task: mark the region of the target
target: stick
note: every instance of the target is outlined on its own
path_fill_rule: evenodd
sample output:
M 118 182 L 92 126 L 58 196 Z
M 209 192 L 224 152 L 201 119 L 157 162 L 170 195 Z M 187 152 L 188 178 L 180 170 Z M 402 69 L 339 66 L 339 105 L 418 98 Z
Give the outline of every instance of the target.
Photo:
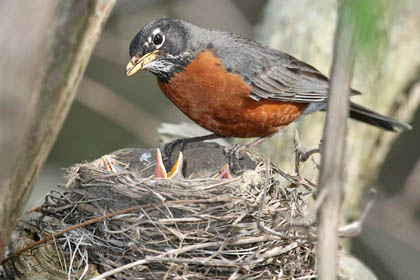
M 338 262 L 338 241 L 337 228 L 339 223 L 345 177 L 345 160 L 347 128 L 347 122 L 349 102 L 349 92 L 354 62 L 353 41 L 353 29 L 351 16 L 349 8 L 344 1 L 339 2 L 339 14 L 336 31 L 335 38 L 333 62 L 331 74 L 330 88 L 326 123 L 324 129 L 324 133 L 325 147 L 322 154 L 321 166 L 319 180 L 319 184 L 326 193 L 325 199 L 321 207 L 319 215 L 319 238 L 317 250 L 318 267 L 317 267 L 319 279 L 326 280 L 332 280 L 336 279 Z

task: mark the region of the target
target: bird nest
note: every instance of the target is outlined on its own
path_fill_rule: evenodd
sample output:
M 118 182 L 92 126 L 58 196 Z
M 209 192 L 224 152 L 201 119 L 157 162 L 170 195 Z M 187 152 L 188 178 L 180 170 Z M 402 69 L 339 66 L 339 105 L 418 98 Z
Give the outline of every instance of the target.
M 43 205 L 33 210 L 41 213 L 40 217 L 20 225 L 20 235 L 12 250 L 16 252 L 7 270 L 16 275 L 30 268 L 33 273 L 53 275 L 57 279 L 96 277 L 101 280 L 112 275 L 113 279 L 300 279 L 314 278 L 315 258 L 315 227 L 311 222 L 307 202 L 312 199 L 313 191 L 310 186 L 303 187 L 260 156 L 250 154 L 238 166 L 237 175 L 229 179 L 213 179 L 191 170 L 197 169 L 195 153 L 205 157 L 207 163 L 217 170 L 223 162 L 214 159 L 215 154 L 221 155 L 218 147 L 211 145 L 210 156 L 197 145 L 184 152 L 189 178 L 181 180 L 155 179 L 151 176 L 154 166 L 154 151 L 134 149 L 121 150 L 104 159 L 111 159 L 116 170 L 109 171 L 103 158 L 90 163 L 78 164 L 69 170 L 66 191 L 49 193 Z M 20 253 L 15 251 L 26 246 Z M 206 170 L 210 175 L 214 170 Z

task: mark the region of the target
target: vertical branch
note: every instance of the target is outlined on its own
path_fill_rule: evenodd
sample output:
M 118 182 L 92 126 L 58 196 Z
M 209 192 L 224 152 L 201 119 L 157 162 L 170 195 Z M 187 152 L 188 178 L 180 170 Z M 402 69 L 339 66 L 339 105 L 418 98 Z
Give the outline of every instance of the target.
M 26 107 L 17 111 L 16 118 L 25 120 L 22 136 L 23 141 L 14 143 L 18 148 L 13 157 L 0 159 L 7 162 L 11 168 L 0 179 L 0 256 L 2 256 L 4 248 L 10 239 L 11 234 L 29 196 L 36 180 L 67 114 L 94 47 L 104 24 L 116 0 L 99 0 L 89 1 L 63 0 L 61 1 L 39 1 L 30 7 L 35 10 L 26 9 L 24 13 L 18 8 L 10 11 L 6 11 L 3 15 L 6 22 L 10 19 L 19 18 L 23 24 L 17 25 L 9 25 L 9 33 L 0 34 L 1 39 L 8 43 L 9 40 L 16 42 L 16 46 L 20 47 L 25 44 L 26 37 L 32 34 L 42 34 L 42 39 L 30 53 L 20 52 L 15 62 L 18 66 L 10 68 L 11 83 L 16 82 L 18 93 L 11 91 L 5 93 L 5 97 L 15 94 L 19 94 L 26 103 Z M 44 25 L 30 25 L 39 19 L 38 10 L 42 11 L 42 15 L 47 15 L 48 19 Z M 26 7 L 27 1 L 19 0 L 15 7 Z M 2 54 L 7 57 L 12 56 L 13 50 Z M 32 75 L 27 75 L 26 67 L 30 67 Z M 4 150 L 5 143 L 0 143 L 0 151 Z M 19 104 L 9 104 L 10 107 L 19 106 Z M 21 88 L 20 83 L 28 85 Z M 35 59 L 21 59 L 35 57 Z
M 410 123 L 420 103 L 420 95 L 413 90 L 413 82 L 419 81 L 420 57 L 418 53 L 420 41 L 414 34 L 420 34 L 420 19 L 417 9 L 413 9 L 415 0 L 403 1 L 357 0 L 349 1 L 363 10 L 359 17 L 363 20 L 358 25 L 368 24 L 377 28 L 375 36 L 367 36 L 372 40 L 363 51 L 380 54 L 373 59 L 368 55 L 355 64 L 362 71 L 355 71 L 352 84 L 356 90 L 360 90 L 363 94 L 357 97 L 357 103 L 400 121 Z M 314 1 L 310 0 L 286 1 L 268 0 L 261 22 L 257 28 L 257 39 L 276 49 L 286 52 L 314 66 L 325 73 L 330 69 L 336 13 L 334 11 L 338 0 Z M 347 162 L 348 177 L 346 181 L 346 199 L 343 205 L 342 214 L 346 222 L 358 219 L 360 202 L 366 186 L 374 184 L 383 163 L 395 140 L 403 134 L 399 133 L 389 133 L 357 121 L 349 121 L 347 152 L 351 160 Z M 266 142 L 265 149 L 273 162 L 281 166 L 288 165 L 293 154 L 292 140 L 294 124 Z M 307 147 L 316 147 L 322 135 L 323 114 L 312 114 L 295 123 L 299 130 L 302 143 Z M 304 165 L 301 171 L 303 176 L 310 176 L 314 172 Z M 412 133 L 407 137 L 416 137 Z
M 351 11 L 348 4 L 344 1 L 339 1 L 339 15 L 336 30 L 334 47 L 333 62 L 331 74 L 330 88 L 326 123 L 324 129 L 324 140 L 325 145 L 323 150 L 319 180 L 319 184 L 326 195 L 319 214 L 319 238 L 317 251 L 318 265 L 318 278 L 325 280 L 336 279 L 338 260 L 338 240 L 337 229 L 340 217 L 340 212 L 343 196 L 343 192 L 345 181 L 345 160 L 348 110 L 349 106 L 349 92 L 354 62 L 353 38 L 354 34 L 354 29 Z

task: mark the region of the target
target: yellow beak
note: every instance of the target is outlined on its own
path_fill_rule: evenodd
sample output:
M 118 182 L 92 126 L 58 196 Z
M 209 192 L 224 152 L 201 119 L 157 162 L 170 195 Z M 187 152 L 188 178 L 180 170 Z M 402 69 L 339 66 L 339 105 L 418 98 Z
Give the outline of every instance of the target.
M 126 75 L 129 76 L 133 75 L 144 68 L 144 66 L 158 58 L 158 50 L 155 50 L 151 52 L 146 54 L 141 57 L 137 55 L 133 57 L 127 65 L 126 68 Z

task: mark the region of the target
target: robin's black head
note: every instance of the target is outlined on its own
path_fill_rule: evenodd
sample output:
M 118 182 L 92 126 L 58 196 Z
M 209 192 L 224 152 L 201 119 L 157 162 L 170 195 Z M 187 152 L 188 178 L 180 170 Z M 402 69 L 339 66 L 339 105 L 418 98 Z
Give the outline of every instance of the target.
M 189 24 L 180 20 L 174 19 L 160 19 L 151 22 L 141 29 L 135 36 L 130 44 L 129 52 L 131 59 L 127 66 L 126 71 L 127 76 L 131 76 L 144 68 L 156 75 L 160 80 L 165 81 L 169 80 L 174 73 L 182 70 L 190 61 L 193 55 L 188 41 L 190 36 L 189 32 L 190 28 Z

